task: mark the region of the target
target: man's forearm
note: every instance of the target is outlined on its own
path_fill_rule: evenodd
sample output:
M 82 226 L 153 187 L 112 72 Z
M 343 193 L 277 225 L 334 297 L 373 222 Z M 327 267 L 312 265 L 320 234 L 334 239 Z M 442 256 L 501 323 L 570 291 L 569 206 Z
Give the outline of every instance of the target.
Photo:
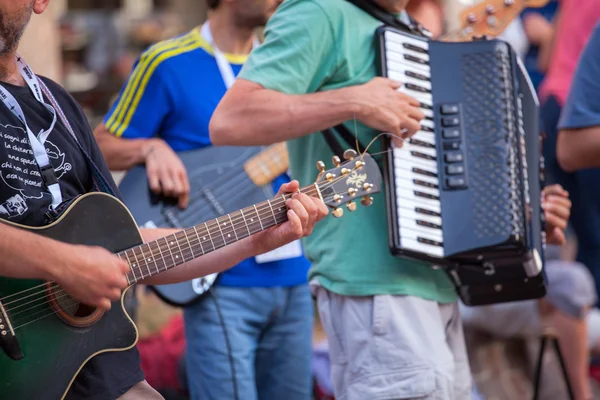
M 360 100 L 354 96 L 352 87 L 304 95 L 290 95 L 264 89 L 255 83 L 239 79 L 225 96 L 217 108 L 210 123 L 211 141 L 216 145 L 268 145 L 300 137 L 313 132 L 317 132 L 354 118 L 361 108 Z
M 572 172 L 583 169 L 600 167 L 600 126 L 588 127 L 590 128 L 567 130 L 561 130 L 559 133 L 557 147 L 557 155 L 560 166 L 567 172 Z
M 146 279 L 141 283 L 154 285 L 177 283 L 208 275 L 214 273 L 223 271 L 236 265 L 243 260 L 255 255 L 253 243 L 251 238 L 246 238 L 237 242 L 197 258 L 170 270 Z M 145 242 L 150 242 L 171 234 L 178 232 L 178 230 L 166 229 L 142 229 L 142 235 Z
M 0 276 L 12 278 L 54 280 L 57 271 L 54 269 L 60 267 L 60 252 L 67 251 L 64 244 L 30 232 L 0 223 L 0 256 Z
M 145 162 L 145 158 L 147 154 L 151 149 L 153 139 L 124 139 L 116 137 L 107 130 L 104 124 L 100 124 L 94 132 L 94 136 L 110 169 L 114 171 L 121 171 L 128 170 L 134 166 Z

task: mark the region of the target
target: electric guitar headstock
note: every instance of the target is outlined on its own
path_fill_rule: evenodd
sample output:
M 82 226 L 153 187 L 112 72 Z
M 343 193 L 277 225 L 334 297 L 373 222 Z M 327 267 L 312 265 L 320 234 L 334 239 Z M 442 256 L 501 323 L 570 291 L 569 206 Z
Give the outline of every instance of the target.
M 514 19 L 518 17 L 525 7 L 536 8 L 545 6 L 549 0 L 485 0 L 462 10 L 459 15 L 460 23 L 460 29 L 442 36 L 441 40 L 454 41 L 469 41 L 476 37 L 484 36 L 495 37 L 499 36 Z
M 382 187 L 382 177 L 379 167 L 373 158 L 366 153 L 359 155 L 353 150 L 346 150 L 344 154 L 344 160 L 343 164 L 338 156 L 333 156 L 333 162 L 334 168 L 325 171 L 325 164 L 321 161 L 317 162 L 319 174 L 315 183 L 319 190 L 326 205 L 333 209 L 332 214 L 335 218 L 343 217 L 344 209 L 340 206 L 345 205 L 346 209 L 351 212 L 355 211 L 357 207 L 356 201 L 360 201 L 363 206 L 370 206 L 373 202 L 372 195 L 381 191 Z

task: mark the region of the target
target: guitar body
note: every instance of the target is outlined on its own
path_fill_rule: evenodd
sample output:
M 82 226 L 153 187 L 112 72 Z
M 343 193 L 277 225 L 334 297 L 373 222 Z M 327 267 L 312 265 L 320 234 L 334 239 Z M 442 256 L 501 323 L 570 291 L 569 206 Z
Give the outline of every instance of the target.
M 265 200 L 273 196 L 272 185 L 257 186 L 251 179 L 244 168 L 245 162 L 263 151 L 262 147 L 208 147 L 203 149 L 178 153 L 187 171 L 190 184 L 190 202 L 185 210 L 180 209 L 174 199 L 156 195 L 149 190 L 145 166 L 137 166 L 128 171 L 118 187 L 125 202 L 139 226 L 150 228 L 158 227 L 169 228 L 185 228 Z M 186 307 L 198 301 L 215 282 L 218 274 L 213 275 L 175 284 L 151 286 L 152 290 L 164 301 L 173 306 Z
M 0 398 L 14 400 L 47 399 L 51 400 L 64 398 L 75 377 L 84 364 L 95 355 L 103 352 L 127 350 L 136 344 L 138 336 L 137 329 L 125 310 L 123 302 L 125 291 L 120 301 L 114 302 L 110 310 L 103 314 L 84 306 L 71 307 L 72 301 L 57 300 L 59 312 L 14 330 L 24 357 L 19 360 L 13 360 L 4 352 L 0 350 Z M 69 243 L 101 246 L 115 253 L 143 243 L 136 224 L 131 215 L 121 202 L 110 196 L 98 193 L 92 193 L 79 198 L 67 209 L 60 219 L 51 225 L 40 228 L 19 227 L 56 240 Z M 0 278 L 0 295 L 3 299 L 3 306 L 7 311 L 14 328 L 53 312 L 52 306 L 44 301 L 39 301 L 25 305 L 11 313 L 10 295 L 41 285 L 43 281 Z M 32 300 L 22 300 L 14 306 L 20 305 Z M 39 291 L 35 288 L 32 293 Z M 70 320 L 72 325 L 65 321 Z

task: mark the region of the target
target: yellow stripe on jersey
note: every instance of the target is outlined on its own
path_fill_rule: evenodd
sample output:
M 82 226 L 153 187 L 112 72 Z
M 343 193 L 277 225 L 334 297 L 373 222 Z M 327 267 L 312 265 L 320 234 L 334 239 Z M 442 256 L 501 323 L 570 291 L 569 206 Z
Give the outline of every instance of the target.
M 196 35 L 192 32 L 183 36 L 173 39 L 161 42 L 149 48 L 142 56 L 138 64 L 128 80 L 127 85 L 118 103 L 106 124 L 107 129 L 114 134 L 122 123 L 125 113 L 130 106 L 134 95 L 138 90 L 138 85 L 143 78 L 148 75 L 149 68 L 160 54 L 178 48 L 183 48 L 192 43 L 196 40 Z
M 114 134 L 119 138 L 127 128 L 140 101 L 146 87 L 152 75 L 156 69 L 164 60 L 202 47 L 202 42 L 197 39 L 199 38 L 195 36 L 186 46 L 175 48 L 161 54 L 152 61 L 141 81 L 138 90 L 135 91 L 135 96 L 122 122 Z

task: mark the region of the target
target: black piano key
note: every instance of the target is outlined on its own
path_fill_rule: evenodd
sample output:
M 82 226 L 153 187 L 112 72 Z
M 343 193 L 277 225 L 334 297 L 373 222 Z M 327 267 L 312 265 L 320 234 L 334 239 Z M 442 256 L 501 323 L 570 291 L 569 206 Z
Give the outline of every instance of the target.
M 424 109 L 433 110 L 433 107 L 430 105 L 424 103 L 420 103 L 419 106 L 420 108 Z
M 404 85 L 407 89 L 412 90 L 417 92 L 426 93 L 430 93 L 432 92 L 428 89 L 414 84 L 408 83 Z
M 415 212 L 431 216 L 441 217 L 441 215 L 440 213 L 429 210 L 423 208 L 417 207 L 416 209 L 415 207 Z
M 404 57 L 407 61 L 409 61 L 417 63 L 423 65 L 428 65 L 428 62 L 425 60 L 418 57 L 413 56 L 408 54 L 405 54 Z
M 435 173 L 421 169 L 422 168 L 413 167 L 412 170 L 412 172 L 426 176 L 433 177 L 438 177 L 438 175 L 439 174 Z
M 425 221 L 419 220 L 418 221 L 417 219 L 416 224 L 420 226 L 424 226 L 430 228 L 442 230 L 442 226 Z
M 439 188 L 439 186 L 430 182 L 417 179 L 413 179 L 413 183 L 416 185 L 430 188 L 437 189 Z
M 417 241 L 421 243 L 427 244 L 440 247 L 443 247 L 443 243 L 420 237 L 417 237 Z
M 411 155 L 415 157 L 424 159 L 429 160 L 435 161 L 437 160 L 436 157 L 426 154 L 415 151 L 411 151 Z
M 430 81 L 430 78 L 424 75 L 411 71 L 406 71 L 405 74 L 407 76 L 418 80 L 429 81 Z
M 431 194 L 418 191 L 415 191 L 413 192 L 415 196 L 433 200 L 440 200 L 440 198 L 438 196 L 432 195 Z
M 433 134 L 434 130 L 435 129 L 425 126 L 421 126 L 421 130 L 427 132 L 432 132 Z
M 410 138 L 409 141 L 409 143 L 416 146 L 420 146 L 426 148 L 435 148 L 437 147 L 433 144 L 416 139 L 412 138 Z
M 404 43 L 403 46 L 404 48 L 417 52 L 425 54 L 428 54 L 428 50 L 427 50 L 424 48 L 417 46 L 413 44 L 408 43 Z

